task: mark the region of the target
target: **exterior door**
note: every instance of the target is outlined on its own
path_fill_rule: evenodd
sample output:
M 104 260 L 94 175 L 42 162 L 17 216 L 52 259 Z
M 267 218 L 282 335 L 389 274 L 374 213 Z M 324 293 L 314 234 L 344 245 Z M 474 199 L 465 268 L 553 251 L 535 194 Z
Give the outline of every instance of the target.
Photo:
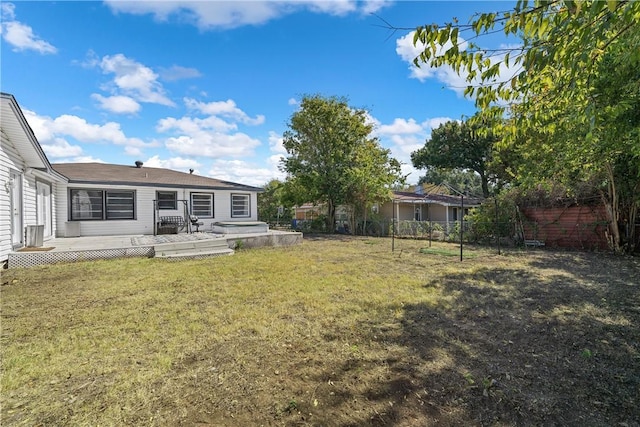
M 22 204 L 22 187 L 21 174 L 10 170 L 10 199 L 12 244 L 14 248 L 23 246 L 23 233 Z
M 416 205 L 415 207 L 415 211 L 414 220 L 417 221 L 422 221 L 422 206 L 420 205 Z
M 50 237 L 52 234 L 52 214 L 51 191 L 50 184 L 38 181 L 36 182 L 37 200 L 36 199 L 37 207 L 37 225 L 44 225 L 44 237 Z

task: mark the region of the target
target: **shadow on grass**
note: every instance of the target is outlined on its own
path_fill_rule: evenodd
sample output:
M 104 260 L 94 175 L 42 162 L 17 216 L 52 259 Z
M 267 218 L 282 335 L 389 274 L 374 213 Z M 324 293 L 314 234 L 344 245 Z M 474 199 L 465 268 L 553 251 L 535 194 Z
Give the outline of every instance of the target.
M 382 325 L 371 323 L 362 325 L 363 332 L 381 356 L 354 356 L 324 378 L 343 385 L 341 391 L 332 393 L 332 408 L 321 422 L 330 425 L 571 425 L 592 426 L 611 425 L 636 426 L 640 417 L 640 325 L 638 271 L 623 260 L 610 259 L 602 265 L 584 265 L 584 258 L 568 256 L 547 263 L 533 259 L 531 270 L 519 269 L 481 268 L 470 273 L 450 274 L 424 286 L 440 288 L 449 304 L 438 305 L 412 304 L 404 306 L 399 324 Z

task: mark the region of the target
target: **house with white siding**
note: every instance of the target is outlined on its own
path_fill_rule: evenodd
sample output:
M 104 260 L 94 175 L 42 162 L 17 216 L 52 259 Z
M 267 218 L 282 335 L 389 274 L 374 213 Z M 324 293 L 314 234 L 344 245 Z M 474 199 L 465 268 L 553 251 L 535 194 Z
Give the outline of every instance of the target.
M 50 164 L 13 95 L 1 93 L 0 140 L 0 249 L 0 263 L 7 261 L 9 253 L 27 246 L 40 246 L 50 238 L 65 237 L 157 234 L 166 228 L 173 232 L 192 231 L 192 227 L 212 230 L 215 224 L 262 225 L 257 223 L 257 194 L 261 188 L 166 169 L 146 167 L 140 162 L 130 165 L 119 165 L 96 163 L 80 163 Z
M 0 181 L 3 185 L 0 189 L 0 262 L 6 260 L 9 253 L 25 246 L 32 240 L 46 240 L 55 236 L 57 231 L 56 204 L 56 194 L 60 188 L 65 186 L 67 179 L 53 169 L 25 118 L 15 98 L 11 94 L 0 93 L 1 104 L 0 117 Z
M 58 237 L 158 234 L 168 219 L 179 220 L 178 231 L 189 229 L 189 218 L 196 215 L 199 228 L 211 230 L 215 223 L 240 222 L 244 223 L 257 221 L 257 194 L 261 188 L 160 168 L 146 167 L 139 161 L 131 165 L 120 165 L 97 163 L 73 163 L 53 164 L 53 169 L 68 179 L 66 184 L 57 188 L 56 199 L 56 212 Z

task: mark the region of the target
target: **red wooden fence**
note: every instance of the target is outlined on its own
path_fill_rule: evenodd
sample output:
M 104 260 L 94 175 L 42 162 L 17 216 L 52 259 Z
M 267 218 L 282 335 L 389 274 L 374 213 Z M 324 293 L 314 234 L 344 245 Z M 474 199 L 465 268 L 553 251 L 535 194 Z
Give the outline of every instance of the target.
M 522 208 L 524 236 L 526 240 L 536 240 L 544 242 L 545 246 L 579 249 L 608 249 L 607 235 L 609 223 L 603 206 L 572 206 L 570 207 L 560 207 L 544 208 L 540 207 Z

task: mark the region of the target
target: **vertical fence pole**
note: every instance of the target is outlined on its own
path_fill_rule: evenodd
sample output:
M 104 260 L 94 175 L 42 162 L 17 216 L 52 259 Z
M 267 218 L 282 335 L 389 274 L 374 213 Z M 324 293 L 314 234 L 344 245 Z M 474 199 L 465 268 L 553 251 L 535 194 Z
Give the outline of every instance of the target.
M 427 206 L 429 206 L 428 210 L 429 220 L 429 247 L 431 247 L 432 239 L 432 234 L 433 226 L 432 222 L 430 205 Z
M 392 199 L 392 252 L 394 252 L 395 248 L 395 224 L 396 220 L 395 205 L 395 199 L 396 198 Z
M 495 230 L 497 243 L 498 251 L 498 255 L 501 255 L 500 239 L 499 230 L 499 220 L 498 209 L 498 205 L 497 196 L 494 200 L 495 204 Z
M 460 223 L 460 260 L 462 263 L 463 259 L 463 241 L 464 219 L 464 197 L 465 196 L 461 195 L 461 202 Z

